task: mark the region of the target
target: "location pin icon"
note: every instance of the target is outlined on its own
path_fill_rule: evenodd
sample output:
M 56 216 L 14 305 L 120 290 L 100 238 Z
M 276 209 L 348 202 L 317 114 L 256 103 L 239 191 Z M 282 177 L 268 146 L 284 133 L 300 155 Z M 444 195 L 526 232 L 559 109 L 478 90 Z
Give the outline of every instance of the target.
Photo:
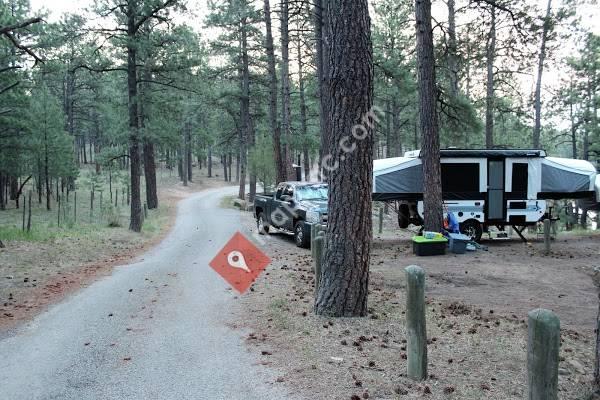
M 239 251 L 231 251 L 228 255 L 227 259 L 230 266 L 237 269 L 241 269 L 247 272 L 251 272 L 250 268 L 247 265 L 244 258 L 243 254 Z

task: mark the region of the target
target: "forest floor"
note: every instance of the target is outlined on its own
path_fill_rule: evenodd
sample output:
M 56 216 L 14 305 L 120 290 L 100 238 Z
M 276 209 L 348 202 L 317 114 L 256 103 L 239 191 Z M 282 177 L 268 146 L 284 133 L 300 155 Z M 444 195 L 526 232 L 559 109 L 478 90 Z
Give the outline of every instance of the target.
M 194 169 L 195 179 L 187 188 L 183 186 L 173 171 L 162 169 L 157 171 L 157 180 L 159 195 L 159 209 L 149 211 L 141 235 L 128 231 L 129 206 L 124 201 L 117 179 L 113 179 L 113 193 L 119 191 L 119 197 L 108 206 L 109 193 L 107 183 L 97 184 L 94 211 L 90 212 L 90 192 L 83 189 L 89 181 L 89 170 L 83 170 L 78 180 L 77 219 L 74 219 L 73 194 L 70 195 L 70 203 L 63 203 L 60 226 L 58 226 L 57 204 L 52 203 L 52 211 L 46 211 L 45 204 L 38 205 L 37 198 L 32 199 L 32 231 L 28 233 L 22 232 L 22 209 L 15 209 L 14 202 L 10 202 L 7 210 L 0 212 L 0 237 L 6 248 L 0 248 L 0 333 L 34 316 L 51 304 L 61 300 L 64 296 L 90 284 L 99 277 L 109 274 L 115 266 L 125 264 L 161 241 L 170 229 L 175 219 L 178 201 L 200 190 L 231 185 L 218 177 L 206 178 L 206 168 L 201 171 Z M 104 202 L 101 208 L 99 190 L 103 191 Z
M 314 280 L 310 250 L 295 248 L 292 238 L 282 234 L 269 235 L 262 247 L 273 261 L 249 292 L 243 295 L 236 311 L 238 325 L 251 331 L 246 340 L 250 351 L 262 355 L 263 363 L 273 368 L 281 376 L 276 380 L 307 399 L 403 399 L 408 398 L 453 399 L 521 399 L 526 397 L 527 311 L 539 307 L 550 308 L 561 318 L 561 337 L 559 389 L 560 399 L 588 399 L 595 345 L 594 332 L 598 302 L 595 269 L 600 270 L 600 235 L 590 231 L 560 233 L 552 245 L 552 255 L 543 256 L 543 242 L 534 232 L 528 245 L 515 238 L 508 241 L 484 241 L 490 249 L 461 255 L 448 254 L 436 257 L 417 257 L 412 254 L 411 232 L 396 229 L 390 216 L 381 235 L 375 235 L 371 263 L 368 318 L 337 319 L 318 317 L 313 314 Z M 416 383 L 406 378 L 405 267 L 412 264 L 421 265 L 427 272 L 427 319 L 429 363 L 429 379 L 422 383 Z M 255 223 L 250 213 L 245 213 L 245 229 L 255 231 Z

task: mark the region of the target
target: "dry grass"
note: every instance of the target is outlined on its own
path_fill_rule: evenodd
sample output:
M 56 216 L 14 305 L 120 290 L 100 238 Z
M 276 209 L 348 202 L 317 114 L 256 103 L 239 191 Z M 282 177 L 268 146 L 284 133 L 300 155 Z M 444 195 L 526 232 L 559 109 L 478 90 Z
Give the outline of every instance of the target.
M 78 184 L 77 221 L 74 219 L 73 195 L 70 196 L 70 202 L 65 209 L 68 218 L 63 218 L 60 227 L 57 225 L 57 210 L 53 202 L 53 211 L 46 211 L 43 204 L 38 206 L 37 201 L 32 202 L 32 231 L 28 234 L 21 231 L 22 211 L 15 209 L 12 203 L 8 210 L 0 212 L 0 238 L 7 247 L 0 250 L 0 330 L 25 320 L 42 310 L 49 304 L 58 300 L 67 293 L 87 285 L 95 278 L 111 272 L 113 266 L 123 264 L 163 238 L 174 220 L 177 201 L 193 193 L 206 188 L 222 186 L 226 184 L 217 178 L 213 179 L 201 175 L 187 187 L 183 187 L 176 177 L 167 170 L 158 171 L 159 207 L 157 210 L 150 210 L 140 235 L 128 230 L 129 207 L 121 196 L 120 186 L 114 185 L 119 190 L 119 199 L 114 198 L 110 207 L 108 201 L 110 199 L 106 185 L 96 188 L 95 209 L 90 213 L 90 193 L 83 189 L 89 172 L 83 171 L 81 180 Z M 100 190 L 103 191 L 103 207 L 100 207 Z M 118 207 L 113 207 L 116 199 Z

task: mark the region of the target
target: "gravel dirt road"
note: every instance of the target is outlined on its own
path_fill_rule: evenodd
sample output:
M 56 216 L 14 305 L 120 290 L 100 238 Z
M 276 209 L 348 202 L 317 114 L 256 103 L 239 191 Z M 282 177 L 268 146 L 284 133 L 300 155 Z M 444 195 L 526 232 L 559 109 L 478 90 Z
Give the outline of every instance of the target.
M 238 299 L 221 278 L 209 268 L 208 263 L 233 234 L 241 228 L 240 213 L 234 210 L 219 208 L 220 199 L 235 192 L 235 187 L 202 192 L 180 202 L 176 226 L 162 243 L 132 264 L 116 268 L 113 274 L 96 282 L 49 309 L 29 323 L 4 333 L 0 340 L 0 398 L 8 400 L 61 399 L 281 399 L 292 397 L 282 389 L 270 372 L 260 365 L 260 360 L 246 350 L 243 339 L 248 333 L 232 328 L 231 308 Z

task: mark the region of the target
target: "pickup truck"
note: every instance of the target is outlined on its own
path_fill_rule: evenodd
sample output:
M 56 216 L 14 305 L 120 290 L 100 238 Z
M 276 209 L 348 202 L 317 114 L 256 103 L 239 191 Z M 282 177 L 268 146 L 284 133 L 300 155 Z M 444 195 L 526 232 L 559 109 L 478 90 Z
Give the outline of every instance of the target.
M 311 228 L 313 224 L 322 224 L 327 222 L 327 204 L 328 188 L 326 184 L 320 183 L 294 182 L 284 182 L 277 185 L 275 193 L 256 196 L 254 210 L 259 234 L 268 234 L 271 229 L 294 235 L 295 242 L 298 247 L 309 248 L 310 242 Z

